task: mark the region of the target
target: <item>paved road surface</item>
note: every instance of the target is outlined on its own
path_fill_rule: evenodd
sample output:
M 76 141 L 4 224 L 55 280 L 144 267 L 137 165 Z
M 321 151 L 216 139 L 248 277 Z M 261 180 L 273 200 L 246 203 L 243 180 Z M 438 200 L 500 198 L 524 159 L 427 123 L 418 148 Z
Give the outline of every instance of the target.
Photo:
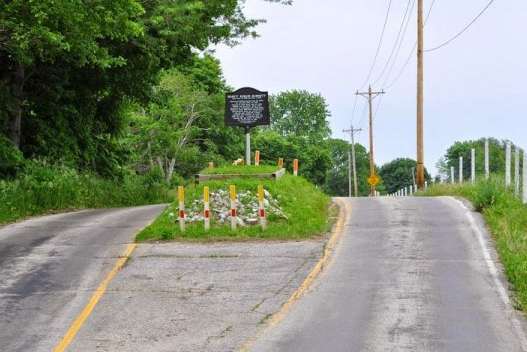
M 117 258 L 123 251 L 126 244 L 131 242 L 138 230 L 150 222 L 165 207 L 161 205 L 127 209 L 97 210 L 43 217 L 0 228 L 0 350 L 8 352 L 27 352 L 50 351 L 63 335 L 75 317 L 86 304 L 93 292 L 107 272 L 111 270 Z
M 274 351 L 389 352 L 393 351 L 516 352 L 525 350 L 525 324 L 511 308 L 500 271 L 492 273 L 496 266 L 496 256 L 488 243 L 488 237 L 477 215 L 469 212 L 459 201 L 451 198 L 390 198 L 386 199 L 358 199 L 352 201 L 352 216 L 331 265 L 322 275 L 310 292 L 299 301 L 281 323 L 268 329 L 252 349 L 264 352 Z

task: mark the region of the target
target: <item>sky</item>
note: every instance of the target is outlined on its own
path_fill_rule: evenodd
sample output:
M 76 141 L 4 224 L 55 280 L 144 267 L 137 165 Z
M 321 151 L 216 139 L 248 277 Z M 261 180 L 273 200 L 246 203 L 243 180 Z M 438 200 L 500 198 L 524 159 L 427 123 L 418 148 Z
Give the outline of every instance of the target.
M 246 0 L 245 14 L 252 18 L 264 18 L 268 22 L 258 27 L 259 38 L 246 40 L 234 48 L 222 46 L 216 48 L 216 56 L 221 60 L 227 84 L 237 88 L 248 86 L 273 93 L 294 89 L 303 89 L 324 95 L 331 112 L 330 124 L 335 138 L 349 139 L 349 135 L 341 132 L 352 125 L 365 130 L 358 135 L 358 143 L 368 145 L 366 99 L 354 95 L 358 89 L 365 90 L 370 82 L 375 90 L 385 89 L 386 95 L 374 102 L 374 134 L 376 163 L 380 165 L 399 157 L 416 158 L 416 59 L 414 54 L 403 72 L 399 75 L 416 42 L 416 6 L 412 10 L 408 27 L 399 50 L 395 44 L 408 3 L 406 0 L 392 0 L 384 37 L 370 79 L 366 81 L 375 57 L 390 0 L 295 0 L 293 6 L 284 6 L 259 0 Z M 445 153 L 447 148 L 456 141 L 492 136 L 501 139 L 509 139 L 525 148 L 527 136 L 527 92 L 524 85 L 527 74 L 527 41 L 525 37 L 527 21 L 527 2 L 523 0 L 495 0 L 491 7 L 467 32 L 447 46 L 425 54 L 425 165 L 435 175 L 437 162 Z M 487 4 L 489 0 L 436 0 L 425 28 L 425 48 L 432 48 L 447 40 L 464 28 Z M 430 7 L 432 0 L 425 0 L 425 13 Z M 393 50 L 394 54 L 390 64 L 384 69 Z

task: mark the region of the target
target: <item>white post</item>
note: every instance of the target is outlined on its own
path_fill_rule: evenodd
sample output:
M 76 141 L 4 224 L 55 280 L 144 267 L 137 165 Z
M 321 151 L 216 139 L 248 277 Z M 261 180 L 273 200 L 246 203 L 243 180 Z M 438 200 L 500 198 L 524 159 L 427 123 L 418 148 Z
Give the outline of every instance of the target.
M 410 187 L 409 185 L 409 191 L 410 189 L 409 196 L 413 196 L 413 191 L 414 189 L 412 184 Z
M 251 165 L 251 141 L 250 130 L 248 127 L 245 132 L 246 132 L 246 165 Z
M 428 188 L 428 183 L 429 182 L 425 181 L 425 192 Z
M 519 171 L 520 165 L 520 148 L 516 145 L 515 152 L 515 161 L 514 159 L 515 169 L 514 179 L 515 185 L 515 194 L 516 196 L 520 196 L 520 169 Z
M 451 168 L 451 182 L 452 184 L 455 183 L 455 169 L 453 165 Z
M 181 232 L 185 232 L 185 202 L 184 204 L 185 196 L 184 186 L 179 186 L 178 189 L 179 213 L 178 211 L 179 224 Z
M 506 187 L 510 187 L 511 185 L 511 154 L 512 150 L 511 143 L 507 141 L 506 150 L 506 158 L 505 163 L 506 161 L 505 170 L 505 181 Z
M 527 204 L 527 154 L 524 149 L 523 156 L 523 200 L 524 204 Z
M 210 212 L 209 193 L 209 187 L 205 185 L 203 193 L 204 207 L 204 227 L 207 232 L 210 228 Z
M 459 159 L 459 183 L 463 183 L 463 158 L 462 155 Z
M 476 153 L 475 148 L 472 148 L 471 153 L 471 180 L 472 184 L 474 184 L 476 180 L 476 161 L 475 156 L 476 158 Z
M 237 207 L 236 200 L 237 198 L 236 193 L 236 189 L 234 185 L 231 185 L 229 191 L 230 189 L 230 208 L 231 208 L 230 212 L 231 228 L 232 230 L 236 230 L 237 224 Z
M 485 175 L 486 179 L 489 179 L 490 175 L 490 166 L 489 147 L 489 139 L 486 139 L 485 142 Z

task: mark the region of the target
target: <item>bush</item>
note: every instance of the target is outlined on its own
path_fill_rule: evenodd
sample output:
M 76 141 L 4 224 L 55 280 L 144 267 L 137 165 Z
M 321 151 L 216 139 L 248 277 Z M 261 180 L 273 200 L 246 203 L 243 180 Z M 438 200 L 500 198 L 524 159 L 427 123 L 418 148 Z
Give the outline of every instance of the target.
M 130 206 L 166 202 L 170 200 L 168 188 L 155 174 L 148 174 L 144 176 L 139 176 L 132 174 L 125 174 L 121 179 L 104 179 L 88 173 L 79 173 L 75 169 L 65 166 L 51 165 L 43 161 L 27 161 L 23 173 L 11 181 L 0 181 L 0 224 L 29 216 L 36 215 L 58 210 L 71 209 Z
M 16 175 L 24 165 L 24 158 L 22 154 L 8 139 L 1 135 L 0 136 L 0 178 L 11 178 L 16 176 Z

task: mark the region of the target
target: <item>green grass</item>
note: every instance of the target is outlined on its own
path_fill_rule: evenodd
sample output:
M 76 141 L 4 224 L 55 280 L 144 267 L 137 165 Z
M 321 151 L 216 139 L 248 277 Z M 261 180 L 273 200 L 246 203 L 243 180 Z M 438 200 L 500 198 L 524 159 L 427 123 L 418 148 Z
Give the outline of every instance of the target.
M 218 174 L 222 175 L 227 174 L 233 174 L 246 175 L 266 173 L 272 173 L 278 171 L 278 166 L 271 165 L 267 165 L 253 166 L 255 165 L 247 166 L 237 166 L 234 165 L 230 166 L 224 166 L 213 168 L 209 168 L 205 169 L 200 173 L 205 174 Z
M 475 208 L 482 213 L 495 240 L 498 252 L 508 278 L 515 292 L 517 307 L 527 312 L 527 207 L 510 190 L 505 188 L 500 178 L 480 182 L 474 185 L 450 185 L 442 184 L 431 187 L 424 195 L 429 196 L 439 196 L 446 195 L 462 197 L 472 202 Z
M 330 222 L 328 215 L 330 198 L 302 177 L 295 177 L 288 174 L 276 181 L 268 180 L 262 181 L 246 179 L 238 179 L 225 182 L 221 181 L 212 181 L 195 186 L 191 186 L 186 189 L 186 203 L 187 207 L 193 200 L 202 198 L 202 187 L 205 185 L 209 186 L 211 192 L 220 189 L 227 189 L 230 184 L 236 185 L 237 191 L 248 190 L 256 192 L 258 186 L 261 182 L 271 195 L 279 201 L 281 207 L 288 219 L 268 217 L 268 228 L 264 232 L 259 226 L 239 227 L 237 231 L 232 231 L 229 226 L 212 223 L 212 229 L 208 232 L 204 231 L 203 223 L 189 224 L 185 232 L 180 233 L 178 222 L 168 216 L 170 212 L 177 214 L 178 205 L 174 203 L 150 226 L 143 230 L 137 237 L 137 241 L 168 240 L 210 241 L 264 239 L 281 240 L 288 240 L 293 239 L 297 240 L 309 238 L 322 234 L 329 230 Z
M 8 223 L 31 216 L 76 209 L 114 207 L 130 206 L 168 202 L 174 199 L 167 187 L 157 181 L 157 177 L 128 175 L 116 180 L 105 179 L 89 174 L 80 173 L 70 168 L 33 163 L 24 173 L 14 180 L 0 180 L 0 224 Z

